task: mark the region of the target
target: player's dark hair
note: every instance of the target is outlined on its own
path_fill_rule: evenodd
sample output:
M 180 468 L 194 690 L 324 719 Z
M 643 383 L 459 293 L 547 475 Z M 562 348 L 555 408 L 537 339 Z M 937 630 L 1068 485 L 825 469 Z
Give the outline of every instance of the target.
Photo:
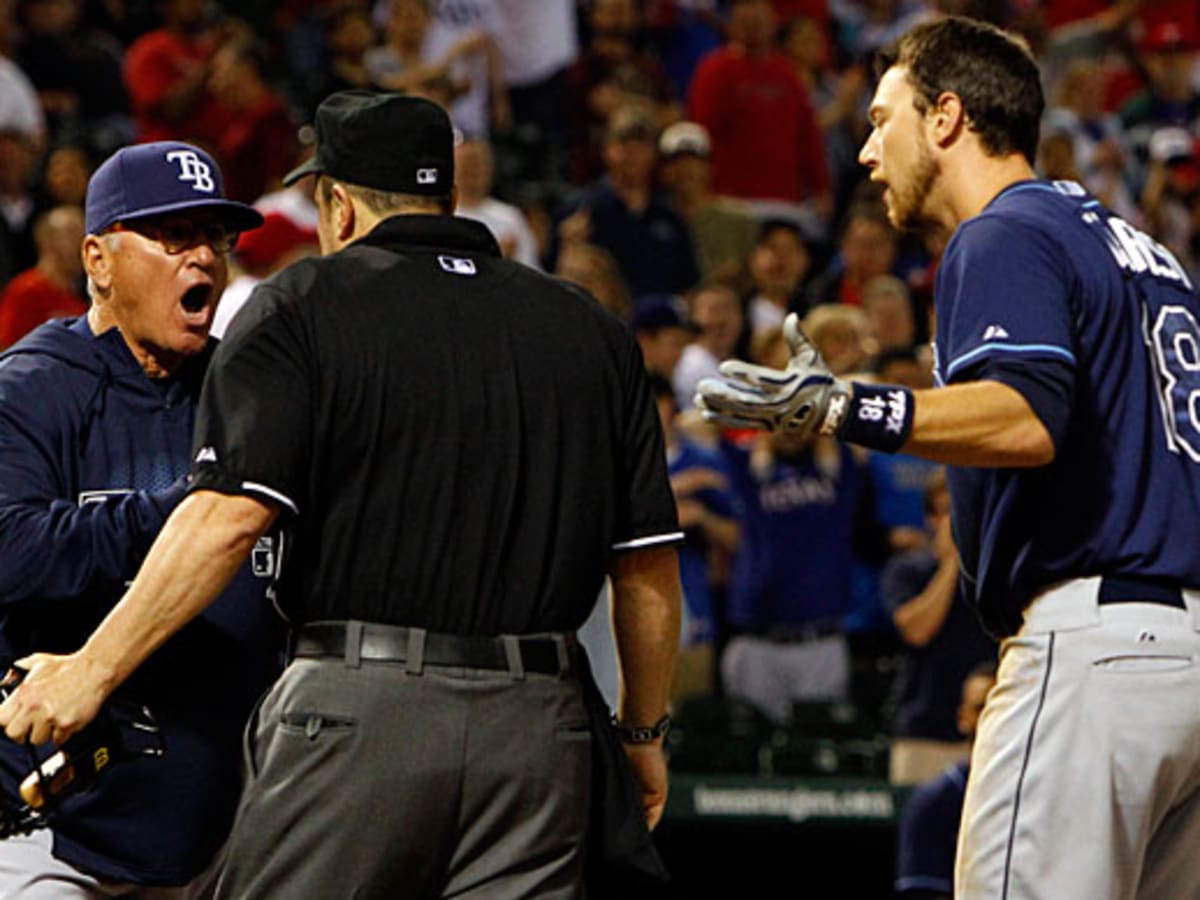
M 953 93 L 961 99 L 970 130 L 978 134 L 987 153 L 998 157 L 1020 151 L 1032 165 L 1037 154 L 1039 124 L 1045 102 L 1036 63 L 1024 42 L 984 22 L 958 17 L 949 17 L 917 26 L 880 52 L 875 62 L 878 76 L 894 66 L 904 66 L 915 93 L 914 106 L 924 115 L 943 93 Z

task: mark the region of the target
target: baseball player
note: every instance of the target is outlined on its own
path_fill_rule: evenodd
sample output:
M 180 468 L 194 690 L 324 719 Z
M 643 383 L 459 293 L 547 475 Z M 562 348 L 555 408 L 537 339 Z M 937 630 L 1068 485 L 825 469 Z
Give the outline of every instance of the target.
M 954 526 L 966 592 L 991 630 L 1004 638 L 998 682 L 988 699 L 974 748 L 956 864 L 955 896 L 969 898 L 1180 898 L 1200 891 L 1200 665 L 1200 560 L 1195 535 L 1200 516 L 1200 303 L 1183 269 L 1167 250 L 1107 210 L 1075 183 L 1038 181 L 1032 167 L 1043 104 L 1036 65 L 1023 45 L 981 22 L 949 18 L 913 28 L 880 58 L 881 78 L 869 112 L 872 129 L 859 157 L 885 192 L 890 219 L 898 226 L 951 233 L 936 285 L 936 389 L 920 390 L 837 381 L 791 320 L 788 327 L 793 356 L 785 372 L 726 362 L 722 378 L 701 383 L 702 401 L 714 419 L 824 434 L 885 451 L 899 450 L 949 464 Z

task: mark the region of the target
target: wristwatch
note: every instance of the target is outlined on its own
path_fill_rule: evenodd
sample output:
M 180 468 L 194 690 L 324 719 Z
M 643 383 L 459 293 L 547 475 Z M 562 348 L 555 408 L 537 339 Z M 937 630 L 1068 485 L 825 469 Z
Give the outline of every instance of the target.
M 653 726 L 629 726 L 621 723 L 614 713 L 611 719 L 612 725 L 623 742 L 631 744 L 643 744 L 650 743 L 667 734 L 670 727 L 671 721 L 669 714 L 665 714 Z

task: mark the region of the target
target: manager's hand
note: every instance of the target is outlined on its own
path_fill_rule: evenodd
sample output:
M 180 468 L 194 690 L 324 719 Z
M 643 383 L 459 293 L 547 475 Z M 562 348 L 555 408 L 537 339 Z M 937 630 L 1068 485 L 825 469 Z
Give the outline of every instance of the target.
M 834 376 L 816 348 L 799 328 L 798 317 L 793 312 L 785 320 L 784 333 L 792 355 L 786 369 L 780 370 L 729 359 L 720 365 L 721 378 L 704 378 L 699 384 L 695 402 L 707 420 L 731 427 L 752 427 L 773 431 L 784 430 L 805 438 L 820 429 L 830 411 L 834 413 L 830 423 L 840 421 L 848 408 L 851 386 Z
M 59 746 L 92 721 L 106 698 L 105 679 L 81 652 L 64 656 L 36 654 L 17 661 L 15 665 L 28 671 L 24 680 L 0 707 L 0 725 L 11 740 L 41 744 L 51 740 Z

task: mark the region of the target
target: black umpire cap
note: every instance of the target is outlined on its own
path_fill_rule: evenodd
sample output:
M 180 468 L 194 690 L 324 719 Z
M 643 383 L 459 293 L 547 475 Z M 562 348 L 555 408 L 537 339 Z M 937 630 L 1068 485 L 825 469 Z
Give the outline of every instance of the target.
M 332 94 L 320 104 L 315 115 L 316 151 L 312 158 L 285 176 L 284 184 L 288 186 L 307 174 L 322 173 L 350 184 L 389 192 L 433 196 L 449 195 L 454 183 L 453 133 L 449 117 L 442 107 L 426 99 L 393 93 L 348 89 Z

